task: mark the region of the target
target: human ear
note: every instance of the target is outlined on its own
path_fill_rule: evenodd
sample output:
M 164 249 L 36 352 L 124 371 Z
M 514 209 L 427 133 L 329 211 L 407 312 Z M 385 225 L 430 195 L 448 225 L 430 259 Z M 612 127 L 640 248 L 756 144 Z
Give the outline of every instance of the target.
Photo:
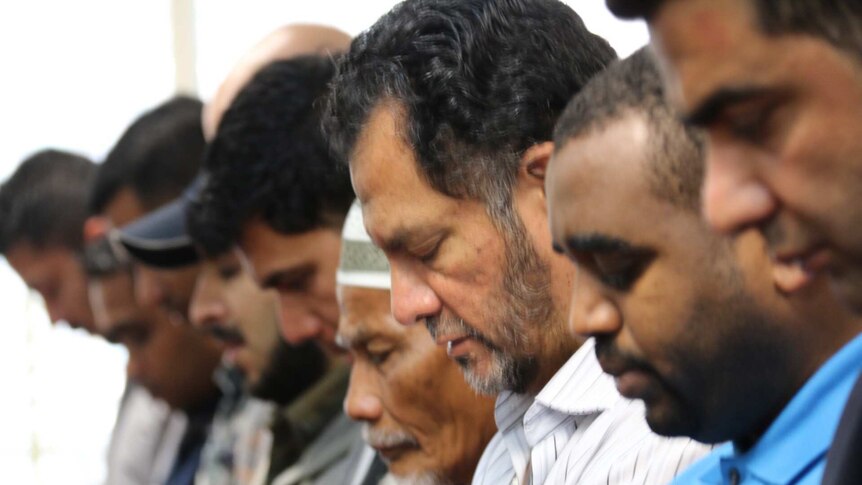
M 522 183 L 526 183 L 530 185 L 538 185 L 544 188 L 544 183 L 549 161 L 553 153 L 553 143 L 549 141 L 533 145 L 527 149 L 521 157 L 519 174 L 519 178 Z
M 90 216 L 85 221 L 83 225 L 83 238 L 85 244 L 93 242 L 106 236 L 111 226 L 110 222 L 106 217 L 100 216 Z

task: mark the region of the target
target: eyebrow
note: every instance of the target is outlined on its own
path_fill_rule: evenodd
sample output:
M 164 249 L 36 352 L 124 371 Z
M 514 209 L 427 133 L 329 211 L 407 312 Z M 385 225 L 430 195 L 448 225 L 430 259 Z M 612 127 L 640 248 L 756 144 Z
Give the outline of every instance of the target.
M 742 86 L 721 89 L 709 96 L 688 114 L 683 117 L 683 123 L 693 126 L 701 127 L 710 125 L 717 119 L 728 106 L 744 102 L 763 95 L 770 91 L 766 88 L 758 86 Z
M 360 327 L 360 328 L 346 332 L 339 331 L 337 334 L 337 342 L 342 348 L 349 349 L 359 347 L 366 344 L 375 338 L 376 338 L 382 335 L 378 332 L 370 331 L 366 328 Z
M 111 329 L 104 334 L 104 338 L 110 342 L 117 344 L 121 343 L 121 340 L 124 335 L 133 331 L 140 331 L 145 325 L 142 321 L 136 320 L 124 320 L 113 324 Z
M 421 227 L 413 229 L 404 227 L 400 227 L 395 230 L 391 237 L 385 239 L 382 243 L 381 248 L 386 252 L 398 253 L 410 250 L 410 246 L 417 245 L 417 241 L 424 241 L 438 236 L 442 238 L 446 236 L 446 231 L 440 229 L 436 230 L 425 227 Z
M 285 279 L 294 280 L 304 279 L 314 273 L 315 269 L 315 263 L 307 263 L 295 267 L 277 271 L 269 275 L 265 278 L 260 286 L 265 289 L 276 287 L 280 281 Z
M 623 252 L 636 252 L 639 248 L 621 239 L 596 233 L 573 236 L 566 237 L 566 243 L 567 247 L 571 252 L 580 253 L 600 253 Z

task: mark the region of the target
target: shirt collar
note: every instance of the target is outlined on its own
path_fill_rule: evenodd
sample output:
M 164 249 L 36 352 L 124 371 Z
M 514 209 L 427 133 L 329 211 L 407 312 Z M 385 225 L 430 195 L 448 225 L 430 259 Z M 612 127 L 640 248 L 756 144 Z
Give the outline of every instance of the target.
M 708 483 L 713 483 L 722 479 L 717 475 L 733 467 L 743 469 L 765 483 L 788 483 L 825 455 L 832 441 L 846 401 L 859 374 L 862 357 L 862 333 L 848 343 L 821 366 L 795 395 L 752 449 L 743 454 L 732 452 L 732 447 L 728 445 L 718 452 L 723 455 L 720 461 L 721 469 L 711 468 L 701 479 Z
M 525 394 L 520 394 L 509 391 L 503 391 L 497 396 L 495 407 L 495 419 L 498 429 L 503 432 L 522 422 L 523 416 L 535 400 L 532 396 Z
M 519 483 L 523 483 L 524 475 L 529 458 L 530 448 L 523 428 L 523 416 L 535 400 L 531 395 L 519 394 L 508 391 L 503 391 L 498 396 L 495 407 L 495 420 L 509 456 L 511 465 Z
M 499 394 L 495 406 L 495 420 L 510 456 L 514 469 L 520 481 L 529 456 L 531 444 L 542 436 L 527 437 L 524 424 L 531 420 L 548 419 L 560 419 L 559 414 L 581 416 L 599 413 L 608 409 L 622 398 L 618 393 L 612 378 L 603 373 L 595 356 L 593 339 L 588 339 L 554 375 L 536 397 L 529 395 L 505 391 Z M 542 409 L 550 409 L 554 413 L 543 413 Z
M 578 349 L 551 379 L 536 397 L 536 403 L 544 407 L 564 414 L 577 416 L 594 414 L 602 412 L 610 408 L 622 398 L 616 388 L 613 378 L 602 371 L 595 354 L 595 344 L 594 339 L 590 338 Z
M 521 422 L 524 415 L 534 402 L 546 408 L 568 415 L 586 415 L 598 413 L 611 408 L 621 397 L 616 389 L 613 378 L 603 373 L 594 352 L 595 344 L 592 338 L 584 343 L 554 375 L 536 397 L 525 394 L 519 394 L 509 391 L 503 391 L 498 395 L 495 406 L 495 419 L 499 430 L 503 431 Z

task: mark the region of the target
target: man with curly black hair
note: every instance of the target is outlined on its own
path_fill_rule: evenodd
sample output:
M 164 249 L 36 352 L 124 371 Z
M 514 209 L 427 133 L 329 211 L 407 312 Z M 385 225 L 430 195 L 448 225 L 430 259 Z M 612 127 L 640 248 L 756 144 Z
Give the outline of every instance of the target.
M 277 476 L 269 476 L 278 484 L 304 483 L 307 479 L 320 483 L 349 483 L 352 478 L 383 473 L 382 464 L 370 471 L 356 468 L 356 459 L 364 448 L 359 427 L 341 411 L 350 370 L 334 340 L 340 312 L 335 297 L 335 273 L 340 251 L 341 227 L 354 196 L 347 173 L 333 158 L 319 128 L 319 101 L 335 70 L 331 57 L 311 56 L 275 62 L 262 69 L 238 95 L 224 115 L 206 156 L 202 188 L 188 203 L 188 234 L 207 258 L 239 249 L 239 261 L 263 289 L 275 290 L 279 299 L 281 336 L 292 346 L 315 344 L 327 354 L 330 366 L 326 375 L 284 415 L 281 426 L 295 428 L 285 435 L 306 444 L 299 458 Z M 313 419 L 298 419 L 300 413 Z
M 496 419 L 499 431 L 485 451 L 473 480 L 474 484 L 527 483 L 665 483 L 677 473 L 676 466 L 703 451 L 688 440 L 668 440 L 652 434 L 643 419 L 642 408 L 618 395 L 612 379 L 603 375 L 592 351 L 593 342 L 574 339 L 565 328 L 575 270 L 551 250 L 544 190 L 544 175 L 552 149 L 553 124 L 572 95 L 617 57 L 606 41 L 588 32 L 578 14 L 556 0 L 406 0 L 355 40 L 336 77 L 325 116 L 327 131 L 341 157 L 346 158 L 371 238 L 386 254 L 391 266 L 393 314 L 404 325 L 424 323 L 438 344 L 446 346 L 450 357 L 459 363 L 469 383 L 480 393 L 497 396 Z

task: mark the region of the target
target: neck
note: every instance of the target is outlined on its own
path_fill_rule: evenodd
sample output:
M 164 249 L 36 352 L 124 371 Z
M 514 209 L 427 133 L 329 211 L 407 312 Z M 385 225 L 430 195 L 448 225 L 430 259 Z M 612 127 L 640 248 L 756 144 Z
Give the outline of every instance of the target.
M 542 352 L 537 355 L 539 364 L 537 374 L 527 387 L 526 394 L 534 396 L 538 394 L 547 384 L 559 370 L 580 347 L 584 341 L 581 337 L 575 337 L 563 332 L 548 332 L 548 338 L 544 338 L 542 344 Z
M 782 371 L 793 375 L 772 408 L 765 413 L 748 434 L 734 441 L 735 446 L 741 451 L 747 451 L 758 442 L 794 397 L 819 369 L 845 345 L 862 332 L 862 317 L 853 315 L 833 299 L 830 291 L 824 291 L 819 299 L 816 295 L 799 295 L 805 301 L 806 307 L 796 309 L 801 317 L 791 341 L 784 343 L 790 355 Z M 823 297 L 823 293 L 830 295 Z

